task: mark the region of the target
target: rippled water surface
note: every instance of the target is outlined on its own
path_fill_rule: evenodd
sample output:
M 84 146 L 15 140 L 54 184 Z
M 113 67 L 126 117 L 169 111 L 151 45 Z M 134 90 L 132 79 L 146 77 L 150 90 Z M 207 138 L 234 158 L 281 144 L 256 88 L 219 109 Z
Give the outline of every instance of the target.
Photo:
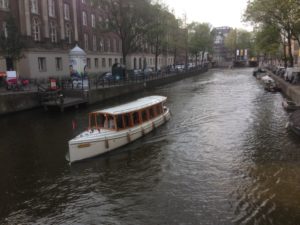
M 169 224 L 300 224 L 300 138 L 284 129 L 289 115 L 281 108 L 282 95 L 265 92 L 260 84 L 252 75 L 252 69 L 212 70 L 205 74 L 190 78 L 145 92 L 76 111 L 70 110 L 63 114 L 53 113 L 45 113 L 41 110 L 30 111 L 0 118 L 1 135 L 0 141 L 0 224 L 144 224 L 148 225 Z M 86 114 L 91 110 L 121 103 L 151 94 L 168 95 L 168 105 L 172 112 L 172 119 L 165 125 L 138 141 L 103 156 L 69 166 L 65 158 L 68 140 L 87 125 Z M 71 122 L 74 118 L 78 121 L 79 127 L 77 131 L 72 131 Z

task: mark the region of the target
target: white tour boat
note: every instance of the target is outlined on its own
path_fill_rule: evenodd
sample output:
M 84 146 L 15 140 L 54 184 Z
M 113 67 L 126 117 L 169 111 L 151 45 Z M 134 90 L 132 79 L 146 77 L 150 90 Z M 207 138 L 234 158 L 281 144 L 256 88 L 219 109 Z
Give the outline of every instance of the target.
M 106 109 L 89 113 L 89 125 L 88 129 L 69 141 L 69 159 L 70 163 L 89 158 L 102 154 L 127 144 L 141 137 L 150 132 L 157 127 L 163 124 L 170 119 L 170 110 L 163 104 L 166 102 L 167 98 L 163 96 L 148 96 L 129 103 Z

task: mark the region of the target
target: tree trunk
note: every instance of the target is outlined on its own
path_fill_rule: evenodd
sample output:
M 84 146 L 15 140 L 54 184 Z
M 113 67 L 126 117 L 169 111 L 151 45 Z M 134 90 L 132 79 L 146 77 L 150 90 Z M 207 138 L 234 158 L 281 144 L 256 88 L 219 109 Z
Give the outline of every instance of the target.
M 155 70 L 157 73 L 158 59 L 158 47 L 159 49 L 158 42 L 158 37 L 156 37 L 155 52 Z
M 291 39 L 292 37 L 290 31 L 288 33 L 288 38 L 287 36 L 288 40 L 288 48 L 289 58 L 290 66 L 293 67 L 294 65 L 294 61 L 292 51 L 292 44 Z
M 201 62 L 201 66 L 203 66 L 204 57 L 205 53 L 205 48 L 202 52 Z

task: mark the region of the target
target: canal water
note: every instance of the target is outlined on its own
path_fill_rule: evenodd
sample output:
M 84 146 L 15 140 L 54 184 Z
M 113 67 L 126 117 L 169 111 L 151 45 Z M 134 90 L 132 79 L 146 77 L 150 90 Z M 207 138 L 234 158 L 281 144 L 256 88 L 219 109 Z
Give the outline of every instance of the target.
M 291 225 L 300 224 L 300 139 L 285 128 L 289 116 L 281 107 L 282 97 L 280 93 L 266 93 L 262 86 L 252 75 L 252 69 L 235 69 L 233 70 L 212 70 L 207 73 L 151 90 L 75 111 L 71 109 L 64 113 L 45 113 L 40 109 L 12 115 L 0 118 L 1 135 L 0 142 L 0 224 L 98 224 L 113 225 L 202 224 L 280 224 Z M 164 95 L 168 97 L 168 105 L 172 112 L 172 119 L 166 124 L 145 137 L 129 145 L 102 156 L 69 166 L 65 158 L 68 146 L 67 141 L 87 126 L 87 112 L 97 109 L 118 104 L 152 94 Z M 78 129 L 72 130 L 72 120 L 76 121 Z

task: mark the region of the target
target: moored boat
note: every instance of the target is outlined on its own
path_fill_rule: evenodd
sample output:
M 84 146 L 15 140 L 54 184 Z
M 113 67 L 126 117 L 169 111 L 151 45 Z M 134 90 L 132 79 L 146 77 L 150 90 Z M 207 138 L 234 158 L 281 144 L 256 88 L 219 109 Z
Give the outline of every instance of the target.
M 295 133 L 300 136 L 300 110 L 296 110 L 296 111 L 292 113 L 289 119 L 288 125 L 288 129 L 289 128 Z
M 288 111 L 293 111 L 299 109 L 300 109 L 300 106 L 298 105 L 296 105 L 296 103 L 292 101 L 285 98 L 284 100 L 283 98 L 282 104 L 283 108 Z
M 277 85 L 275 81 L 268 75 L 266 75 L 261 78 L 261 79 L 263 83 L 264 87 L 265 90 L 271 92 L 275 92 L 280 91 L 280 90 Z
M 88 129 L 69 141 L 69 159 L 70 163 L 97 156 L 127 144 L 141 137 L 150 132 L 157 127 L 163 124 L 170 119 L 170 110 L 164 105 L 167 99 L 165 96 L 148 96 L 129 103 L 114 107 L 89 113 L 89 125 Z

